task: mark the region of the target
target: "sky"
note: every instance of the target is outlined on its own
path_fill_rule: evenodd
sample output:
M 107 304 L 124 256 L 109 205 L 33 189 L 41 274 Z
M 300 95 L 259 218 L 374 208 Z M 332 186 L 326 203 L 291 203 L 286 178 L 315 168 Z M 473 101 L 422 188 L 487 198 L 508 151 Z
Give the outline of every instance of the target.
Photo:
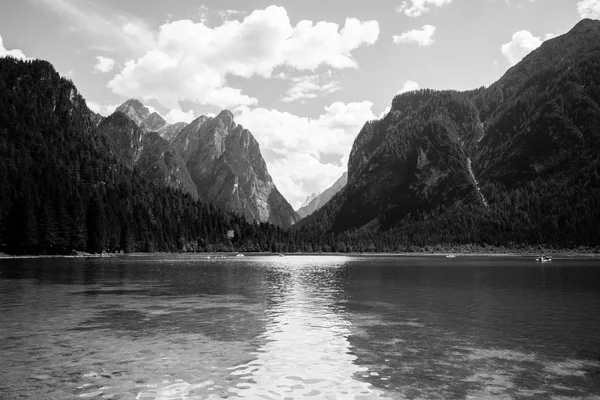
M 49 60 L 61 74 L 72 79 L 92 110 L 106 116 L 129 98 L 137 98 L 158 111 L 170 122 L 189 121 L 202 115 L 213 115 L 226 108 L 234 112 L 236 121 L 251 131 L 258 141 L 270 173 L 280 191 L 296 210 L 311 193 L 320 193 L 334 183 L 345 170 L 353 141 L 366 121 L 384 116 L 396 94 L 421 88 L 466 90 L 492 84 L 510 68 L 544 41 L 567 32 L 582 18 L 600 18 L 600 0 L 287 0 L 281 1 L 235 0 L 0 0 L 0 56 Z

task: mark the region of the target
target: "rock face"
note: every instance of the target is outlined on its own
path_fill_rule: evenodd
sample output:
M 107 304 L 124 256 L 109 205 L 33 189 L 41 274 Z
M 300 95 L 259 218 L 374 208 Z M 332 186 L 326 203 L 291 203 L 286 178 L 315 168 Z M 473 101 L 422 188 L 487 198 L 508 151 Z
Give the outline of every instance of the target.
M 162 128 L 166 126 L 167 124 L 166 120 L 161 117 L 158 113 L 154 112 L 141 122 L 140 127 L 144 132 L 157 131 Z
M 186 168 L 185 164 L 175 149 L 156 132 L 145 132 L 131 119 L 120 111 L 116 111 L 98 125 L 98 130 L 108 138 L 109 146 L 120 161 L 131 168 L 137 167 L 146 178 L 181 190 L 197 198 L 198 194 L 196 188 Z
M 143 121 L 150 116 L 150 110 L 140 101 L 136 99 L 129 99 L 115 110 L 122 113 L 132 120 L 137 126 L 141 126 Z
M 349 159 L 347 185 L 322 208 L 301 222 L 298 228 L 309 227 L 308 231 L 342 232 L 360 229 L 377 230 L 400 227 L 410 240 L 411 227 L 418 223 L 422 232 L 438 232 L 442 228 L 459 239 L 461 227 L 451 227 L 457 216 L 468 222 L 475 212 L 474 228 L 495 240 L 504 236 L 528 242 L 553 242 L 564 245 L 563 237 L 593 237 L 595 233 L 581 234 L 590 225 L 585 221 L 599 213 L 580 198 L 599 199 L 600 130 L 600 21 L 582 20 L 567 34 L 548 40 L 513 67 L 499 80 L 489 87 L 466 92 L 422 90 L 403 94 L 394 98 L 390 111 L 383 119 L 367 122 L 355 140 Z M 574 216 L 572 210 L 575 204 L 585 218 Z M 466 240 L 476 240 L 476 235 L 465 235 Z
M 298 216 L 276 188 L 267 170 L 266 163 L 262 157 L 258 143 L 249 131 L 235 123 L 233 115 L 230 111 L 225 110 L 213 118 L 201 117 L 193 121 L 182 130 L 173 141 L 174 146 L 186 164 L 191 177 L 197 188 L 200 197 L 221 207 L 244 215 L 247 219 L 262 222 L 269 222 L 284 227 L 289 227 L 298 220 Z
M 184 122 L 179 122 L 174 124 L 167 124 L 157 130 L 157 132 L 159 135 L 170 143 L 174 140 L 174 139 L 188 124 Z
M 346 183 L 347 185 L 348 175 L 345 171 L 339 179 L 330 187 L 317 196 L 315 193 L 308 197 L 303 206 L 296 211 L 300 218 L 304 218 L 316 211 L 322 207 L 336 194 L 345 187 Z

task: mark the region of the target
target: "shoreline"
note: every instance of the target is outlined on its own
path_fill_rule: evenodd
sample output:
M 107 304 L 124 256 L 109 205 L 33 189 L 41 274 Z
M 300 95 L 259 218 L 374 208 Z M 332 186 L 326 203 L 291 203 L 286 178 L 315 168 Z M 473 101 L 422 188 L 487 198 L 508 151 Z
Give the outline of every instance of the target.
M 557 251 L 553 252 L 541 252 L 537 253 L 529 252 L 505 252 L 501 253 L 489 252 L 437 252 L 433 253 L 417 252 L 411 252 L 351 253 L 338 253 L 334 252 L 320 253 L 281 253 L 285 256 L 337 256 L 360 257 L 442 257 L 446 258 L 450 254 L 454 256 L 449 258 L 470 257 L 538 257 L 542 254 L 546 254 L 553 258 L 600 258 L 600 253 L 564 251 L 565 252 Z M 106 254 L 94 254 L 84 253 L 76 255 L 11 255 L 4 253 L 0 253 L 0 260 L 21 259 L 110 259 L 137 257 L 174 256 L 187 256 L 191 258 L 209 259 L 238 258 L 235 254 L 243 254 L 247 257 L 257 257 L 262 256 L 273 257 L 277 257 L 280 253 L 262 252 L 249 252 L 245 253 L 241 252 L 237 253 L 233 252 L 213 253 L 173 252 L 163 252 L 143 253 L 137 252 L 133 253 L 114 254 L 110 253 Z

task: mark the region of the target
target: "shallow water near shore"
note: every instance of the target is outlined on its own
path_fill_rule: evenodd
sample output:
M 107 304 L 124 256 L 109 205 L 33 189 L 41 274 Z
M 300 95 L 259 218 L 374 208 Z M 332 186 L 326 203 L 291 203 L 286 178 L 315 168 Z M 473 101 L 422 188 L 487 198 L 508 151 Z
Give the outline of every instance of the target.
M 484 257 L 312 256 L 255 256 L 209 259 L 200 255 L 157 255 L 90 259 L 0 259 L 0 399 L 78 399 L 83 398 L 146 399 L 600 399 L 600 259 L 564 258 L 540 265 L 530 257 Z

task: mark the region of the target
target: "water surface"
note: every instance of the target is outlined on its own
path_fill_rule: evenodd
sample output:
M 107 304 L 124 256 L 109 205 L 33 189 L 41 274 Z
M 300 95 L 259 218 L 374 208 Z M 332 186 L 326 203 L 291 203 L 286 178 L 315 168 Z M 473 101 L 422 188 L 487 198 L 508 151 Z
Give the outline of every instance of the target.
M 176 255 L 153 257 L 132 256 L 106 259 L 36 259 L 0 260 L 0 399 L 39 398 L 193 399 L 600 399 L 600 260 L 560 259 L 542 265 L 526 257 L 367 257 L 313 256 L 212 258 Z

